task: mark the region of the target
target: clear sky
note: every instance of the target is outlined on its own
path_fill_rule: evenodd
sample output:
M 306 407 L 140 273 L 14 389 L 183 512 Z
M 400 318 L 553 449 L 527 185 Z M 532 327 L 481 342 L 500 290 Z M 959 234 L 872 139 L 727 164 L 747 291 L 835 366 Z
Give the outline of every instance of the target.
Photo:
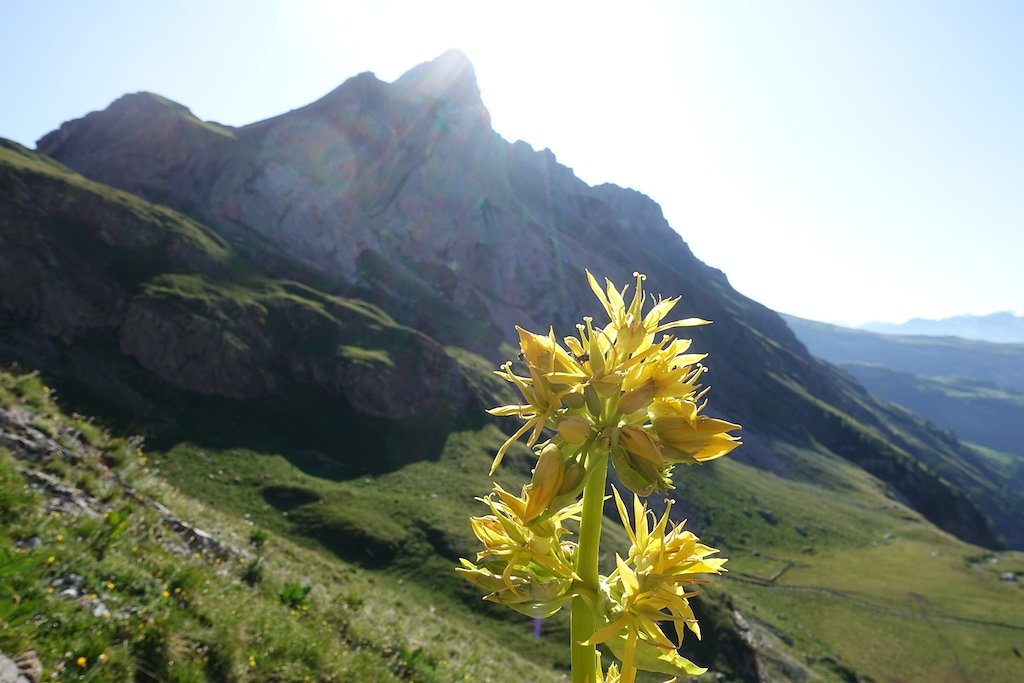
M 1024 2 L 918 0 L 581 2 L 387 1 L 0 0 L 5 35 L 0 47 L 0 135 L 29 145 L 62 122 L 103 107 L 125 92 L 152 90 L 188 106 L 201 118 L 239 126 L 310 103 L 356 73 L 370 70 L 386 81 L 454 46 L 474 62 L 485 103 L 501 136 L 551 150 L 588 183 L 614 182 L 651 195 L 700 259 L 726 272 L 735 288 L 777 310 L 814 319 L 850 323 L 1024 309 Z

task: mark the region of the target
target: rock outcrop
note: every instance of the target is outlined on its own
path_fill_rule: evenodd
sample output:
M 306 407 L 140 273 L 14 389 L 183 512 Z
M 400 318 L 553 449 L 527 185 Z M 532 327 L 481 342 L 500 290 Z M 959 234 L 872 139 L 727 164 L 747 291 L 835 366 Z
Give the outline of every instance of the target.
M 7 346 L 20 347 L 22 353 L 62 354 L 61 349 L 77 349 L 78 362 L 100 346 L 97 363 L 114 351 L 172 389 L 203 395 L 269 403 L 300 391 L 319 398 L 344 421 L 377 420 L 381 426 L 395 422 L 445 426 L 476 406 L 456 361 L 436 342 L 421 333 L 398 324 L 372 305 L 325 293 L 296 282 L 276 279 L 239 257 L 220 236 L 190 218 L 90 181 L 9 142 L 0 146 L 0 185 L 6 201 L 0 202 L 0 306 Z
M 34 651 L 30 650 L 13 658 L 9 657 L 0 651 L 0 683 L 40 683 L 42 676 L 42 667 L 37 655 Z

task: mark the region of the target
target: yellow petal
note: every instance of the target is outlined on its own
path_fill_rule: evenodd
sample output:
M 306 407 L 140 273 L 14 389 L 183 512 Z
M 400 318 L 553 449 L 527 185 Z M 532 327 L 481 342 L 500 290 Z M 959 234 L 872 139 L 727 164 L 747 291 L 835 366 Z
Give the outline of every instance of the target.
M 612 486 L 613 494 L 623 527 L 634 546 L 637 543 L 635 535 L 623 502 L 616 488 Z
M 496 416 L 513 416 L 524 417 L 524 412 L 533 413 L 535 412 L 534 407 L 527 405 L 505 405 L 486 410 L 490 414 Z
M 505 441 L 499 449 L 492 464 L 490 471 L 490 477 L 494 474 L 501 462 L 508 449 L 517 439 L 528 431 L 532 425 L 533 420 L 529 420 L 524 425 Z
M 591 288 L 609 316 L 612 317 L 613 313 L 608 299 L 596 279 L 588 269 L 586 273 Z
M 629 596 L 636 595 L 639 590 L 639 584 L 636 575 L 621 558 L 617 553 L 616 556 L 616 565 L 619 573 L 619 577 L 624 589 L 627 600 Z
M 580 644 L 588 646 L 607 641 L 620 633 L 623 629 L 627 627 L 629 620 L 628 614 L 624 614 L 597 631 Z
M 704 462 L 724 456 L 742 444 L 740 440 L 725 434 L 720 434 L 711 437 L 703 447 L 694 454 L 693 458 L 699 462 Z

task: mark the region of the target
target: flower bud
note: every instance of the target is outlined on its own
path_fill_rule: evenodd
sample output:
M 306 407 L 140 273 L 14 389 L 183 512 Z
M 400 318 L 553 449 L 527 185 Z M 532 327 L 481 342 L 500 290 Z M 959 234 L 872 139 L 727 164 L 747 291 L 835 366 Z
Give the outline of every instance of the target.
M 621 413 L 627 415 L 648 407 L 655 394 L 657 388 L 654 382 L 649 381 L 640 386 L 624 393 L 620 399 L 618 406 Z
M 617 475 L 621 482 L 628 488 L 641 496 L 647 496 L 656 490 L 667 490 L 669 482 L 651 462 L 639 458 L 633 457 L 621 447 L 615 447 L 611 453 L 611 461 Z
M 516 326 L 520 339 L 520 344 L 523 357 L 529 366 L 542 373 L 557 372 L 572 372 L 575 368 L 574 363 L 568 354 L 554 339 L 553 332 L 547 336 L 535 334 Z
M 592 384 L 588 384 L 584 390 L 584 396 L 587 409 L 594 418 L 600 418 L 603 411 L 603 403 L 596 389 Z
M 590 421 L 580 416 L 569 416 L 562 419 L 556 426 L 556 430 L 561 437 L 567 442 L 573 444 L 582 444 L 592 432 Z
M 552 516 L 560 513 L 576 502 L 586 483 L 587 473 L 585 466 L 577 460 L 569 460 L 563 464 L 564 468 L 561 486 L 557 494 L 549 503 L 546 510 L 537 517 L 530 521 L 530 527 L 538 534 L 545 533 L 544 523 Z
M 660 466 L 664 461 L 658 443 L 649 433 L 639 426 L 631 425 L 624 425 L 618 429 L 618 443 L 631 454 Z
M 679 399 L 668 399 L 655 402 L 650 409 L 651 421 L 655 431 L 665 447 L 663 452 L 666 458 L 674 462 L 702 462 L 721 457 L 740 445 L 740 440 L 726 432 L 741 428 L 740 425 L 698 414 L 696 405 L 690 401 Z
M 559 447 L 554 444 L 550 444 L 541 451 L 530 485 L 526 489 L 527 502 L 524 517 L 524 522 L 529 523 L 542 514 L 548 507 L 557 494 L 562 485 L 564 469 L 564 462 Z
M 573 498 L 574 500 L 582 486 L 586 473 L 585 467 L 578 461 L 572 461 L 567 464 L 564 473 L 561 487 L 557 494 L 561 496 L 575 491 Z
M 454 570 L 474 584 L 490 592 L 484 599 L 493 602 L 507 605 L 519 612 L 528 616 L 546 618 L 557 612 L 571 598 L 572 578 L 557 576 L 539 576 L 532 572 L 520 567 L 505 573 L 506 563 L 501 561 L 492 561 L 477 565 L 462 558 L 461 565 Z

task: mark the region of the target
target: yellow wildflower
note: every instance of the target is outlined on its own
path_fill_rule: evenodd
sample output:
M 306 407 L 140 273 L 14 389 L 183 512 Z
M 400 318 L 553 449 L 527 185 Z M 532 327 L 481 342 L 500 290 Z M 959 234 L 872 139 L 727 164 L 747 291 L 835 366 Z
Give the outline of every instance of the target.
M 525 487 L 523 492 L 526 498 L 526 504 L 523 519 L 526 523 L 531 522 L 544 512 L 561 489 L 564 472 L 563 460 L 559 449 L 554 443 L 542 449 L 530 484 Z
M 569 390 L 555 391 L 548 382 L 518 376 L 512 372 L 510 364 L 506 364 L 498 374 L 516 385 L 527 402 L 527 405 L 507 405 L 488 410 L 490 414 L 497 416 L 515 416 L 525 420 L 521 428 L 508 438 L 499 449 L 492 464 L 490 474 L 496 471 L 508 449 L 515 441 L 528 432 L 531 432 L 527 442 L 530 447 L 536 444 L 549 419 L 553 418 L 562 409 L 562 396 Z
M 549 330 L 549 334 L 545 336 L 535 334 L 516 326 L 520 339 L 521 352 L 523 359 L 531 370 L 536 371 L 540 377 L 548 377 L 552 375 L 559 377 L 566 375 L 573 377 L 578 376 L 582 377 L 581 369 L 578 364 L 555 340 L 553 328 Z
M 610 280 L 605 280 L 606 287 L 603 292 L 596 279 L 588 270 L 587 275 L 590 286 L 612 321 L 606 330 L 613 339 L 619 354 L 628 355 L 651 344 L 656 334 L 673 328 L 704 325 L 710 321 L 694 318 L 685 319 L 663 324 L 662 320 L 679 301 L 680 297 L 659 300 L 645 316 L 642 311 L 646 298 L 642 286 L 645 276 L 635 272 L 636 288 L 631 303 L 627 306 L 624 300 L 628 285 L 619 292 Z
M 573 567 L 574 544 L 559 540 L 568 531 L 562 527 L 562 520 L 577 518 L 579 504 L 566 507 L 542 522 L 527 523 L 528 497 L 516 497 L 495 484 L 494 491 L 498 499 L 490 497 L 482 500 L 490 507 L 492 514 L 484 517 L 473 517 L 470 521 L 474 533 L 484 546 L 484 550 L 478 553 L 476 563 L 463 559 L 456 571 L 473 583 L 489 592 L 484 599 L 505 604 L 526 615 L 546 617 L 558 611 L 571 596 L 570 589 L 576 576 Z
M 471 518 L 473 532 L 485 547 L 473 561 L 463 559 L 456 571 L 487 592 L 485 599 L 504 604 L 531 616 L 550 616 L 573 598 L 573 676 L 600 683 L 633 683 L 638 669 L 677 675 L 694 675 L 706 671 L 682 657 L 659 623 L 672 622 L 681 644 L 685 628 L 701 636 L 689 602 L 689 587 L 704 581 L 699 575 L 722 572 L 725 561 L 708 557 L 716 552 L 680 526 L 669 527 L 668 507 L 661 520 L 648 519 L 648 510 L 634 497 L 635 523 L 631 525 L 618 492 L 615 500 L 632 544 L 626 557 L 616 556 L 616 570 L 608 577 L 599 576 L 597 564 L 608 457 L 622 483 L 640 495 L 670 490 L 673 464 L 702 462 L 726 455 L 741 442 L 730 433 L 740 425 L 700 415 L 708 388 L 701 386 L 706 354 L 690 352 L 691 340 L 674 337 L 674 329 L 707 324 L 703 319 L 665 320 L 680 300 L 657 298 L 648 309 L 643 276 L 635 272 L 635 290 L 627 304 L 628 285 L 620 290 L 605 278 L 603 287 L 588 270 L 588 283 L 610 319 L 602 328 L 587 316 L 576 328 L 579 334 L 557 342 L 553 328 L 545 336 L 516 327 L 525 372 L 513 371 L 509 361 L 496 374 L 517 387 L 522 399 L 490 410 L 491 415 L 519 418 L 523 422 L 497 451 L 490 470 L 492 475 L 513 443 L 522 437 L 538 458 L 529 483 L 517 497 L 497 485 L 484 501 L 493 514 Z M 622 662 L 605 670 L 586 650 L 604 642 Z M 561 523 L 570 519 L 579 522 L 579 544 L 564 539 L 570 533 Z
M 664 461 L 658 443 L 649 433 L 639 426 L 626 424 L 618 428 L 618 443 L 629 453 L 657 465 L 662 465 Z
M 593 388 L 598 396 L 607 398 L 618 394 L 624 376 L 620 368 L 622 360 L 613 343 L 612 338 L 605 329 L 594 329 L 592 318 L 584 317 L 584 324 L 576 326 L 579 333 L 579 338 L 567 337 L 563 340 L 578 360 L 586 376 L 586 385 Z M 600 416 L 601 410 L 589 403 L 590 412 L 596 417 Z
M 688 600 L 697 592 L 687 592 L 686 586 L 705 582 L 698 575 L 722 572 L 726 560 L 709 558 L 716 550 L 700 543 L 695 535 L 679 526 L 668 529 L 671 501 L 667 502 L 665 513 L 652 527 L 649 522 L 649 512 L 638 496 L 634 496 L 634 521 L 631 525 L 624 503 L 613 488 L 616 505 L 624 527 L 632 543 L 627 560 L 616 554 L 616 570 L 608 579 L 608 592 L 615 604 L 605 625 L 587 640 L 591 644 L 606 642 L 623 663 L 623 672 L 632 667 L 668 674 L 696 675 L 706 671 L 679 655 L 676 649 L 681 644 L 684 625 L 700 638 L 700 630 Z M 674 643 L 666 636 L 658 622 L 672 622 L 681 643 Z
M 87 658 L 83 656 L 79 656 L 75 661 L 76 665 L 81 668 L 85 668 L 88 662 Z
M 619 403 L 621 412 L 628 414 L 647 407 L 650 401 L 656 398 L 692 396 L 699 386 L 695 383 L 705 369 L 699 364 L 707 355 L 685 353 L 692 342 L 688 339 L 665 340 L 651 351 L 650 355 L 631 367 L 623 382 L 624 393 Z
M 742 444 L 738 438 L 727 433 L 741 428 L 740 425 L 698 414 L 698 406 L 691 401 L 684 399 L 664 399 L 652 403 L 649 412 L 653 428 L 663 445 L 662 453 L 669 461 L 690 463 L 708 461 L 725 455 Z

